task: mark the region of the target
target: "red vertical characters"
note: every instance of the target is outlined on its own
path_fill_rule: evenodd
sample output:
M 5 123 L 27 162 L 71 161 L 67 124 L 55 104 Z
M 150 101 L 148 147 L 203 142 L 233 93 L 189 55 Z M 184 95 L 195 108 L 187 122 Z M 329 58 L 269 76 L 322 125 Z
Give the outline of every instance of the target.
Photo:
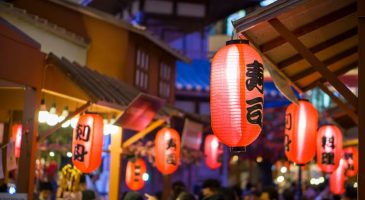
M 326 125 L 321 127 L 318 131 L 317 136 L 317 164 L 322 171 L 328 173 L 332 173 L 338 166 L 343 153 L 342 150 L 343 141 L 342 137 L 342 133 L 340 129 L 333 125 Z
M 357 147 L 347 147 L 343 149 L 344 157 L 345 161 L 346 159 L 347 166 L 346 175 L 349 176 L 354 176 L 357 174 L 358 170 L 358 151 Z
M 134 190 L 139 190 L 143 188 L 145 183 L 143 179 L 143 174 L 146 173 L 146 165 L 144 160 L 140 158 L 136 158 L 138 159 L 133 159 L 129 160 L 127 164 L 126 171 L 125 182 L 129 189 Z
M 12 125 L 12 139 L 15 144 L 15 154 L 16 158 L 19 158 L 20 156 L 21 147 L 22 133 L 22 124 L 19 124 L 17 123 Z
M 261 132 L 263 124 L 263 105 L 264 101 L 263 88 L 263 74 L 264 70 L 263 63 L 261 56 L 249 45 L 247 40 L 232 40 L 227 42 L 226 46 L 219 50 L 215 55 L 212 62 L 211 78 L 210 83 L 211 89 L 210 100 L 212 127 L 214 133 L 222 143 L 231 147 L 235 150 L 239 150 L 255 141 Z
M 330 175 L 330 189 L 331 193 L 338 195 L 343 194 L 345 191 L 345 183 L 346 179 L 345 175 L 345 171 L 347 167 L 346 165 L 346 161 L 344 159 L 340 159 L 339 165 L 335 171 Z
M 85 173 L 89 173 L 97 169 L 101 163 L 103 142 L 103 121 L 102 117 L 97 114 L 92 114 L 88 113 L 80 116 L 78 123 L 73 133 L 72 148 L 72 160 L 74 165 L 81 171 Z
M 205 162 L 208 167 L 212 169 L 216 169 L 220 167 L 222 163 L 221 164 L 222 160 L 223 149 L 222 145 L 220 145 L 218 138 L 214 135 L 208 135 L 205 139 L 204 150 L 205 158 Z
M 297 104 L 293 103 L 286 108 L 285 123 L 285 153 L 288 159 L 294 163 L 302 165 L 307 163 L 312 160 L 316 152 L 316 141 L 318 122 L 318 114 L 316 110 L 309 101 L 305 100 L 299 100 Z
M 163 174 L 170 174 L 174 172 L 175 172 L 178 167 L 180 160 L 180 137 L 178 133 L 174 129 L 170 128 L 163 128 L 156 134 L 155 141 L 155 160 L 157 169 Z

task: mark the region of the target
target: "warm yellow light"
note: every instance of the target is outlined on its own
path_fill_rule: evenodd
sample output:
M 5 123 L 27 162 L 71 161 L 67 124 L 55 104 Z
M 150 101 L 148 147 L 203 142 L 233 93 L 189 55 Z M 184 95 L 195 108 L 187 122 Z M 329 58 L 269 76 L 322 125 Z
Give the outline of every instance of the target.
M 280 183 L 284 181 L 285 180 L 284 176 L 278 176 L 277 178 L 277 182 Z
M 59 123 L 63 121 L 69 114 L 68 107 L 66 106 L 61 114 L 58 119 L 58 121 Z M 70 126 L 70 120 L 68 120 L 61 125 L 63 127 L 61 128 L 66 128 Z
M 282 173 L 286 173 L 287 171 L 287 167 L 283 166 L 283 168 L 282 166 L 280 170 L 281 172 Z
M 71 127 L 74 128 L 75 128 L 78 122 L 79 118 L 80 117 L 75 117 L 71 119 Z
M 49 126 L 53 126 L 57 124 L 59 119 L 57 114 L 56 113 L 56 108 L 55 104 L 50 108 L 50 112 L 48 114 L 47 119 L 47 123 Z
M 258 156 L 256 159 L 257 162 L 260 163 L 264 160 L 263 159 L 261 156 Z

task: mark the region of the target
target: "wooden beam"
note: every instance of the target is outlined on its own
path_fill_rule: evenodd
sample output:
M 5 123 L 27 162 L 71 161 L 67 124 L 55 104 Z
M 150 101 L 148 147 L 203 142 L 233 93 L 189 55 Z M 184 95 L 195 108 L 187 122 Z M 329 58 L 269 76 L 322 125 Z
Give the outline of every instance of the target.
M 365 199 L 365 158 L 365 145 L 364 147 L 365 141 L 365 126 L 365 104 L 362 102 L 365 102 L 365 67 L 364 69 L 365 63 L 365 0 L 357 0 L 358 9 L 358 13 L 359 46 L 359 67 L 358 75 L 359 79 L 359 102 L 358 107 L 360 120 L 359 123 L 359 132 L 358 130 L 359 143 L 363 145 L 359 146 L 359 161 L 359 171 L 357 179 L 358 181 L 358 199 Z
M 357 67 L 358 67 L 358 61 L 354 61 L 356 62 L 350 63 L 350 64 L 343 67 L 342 66 L 340 70 L 334 72 L 336 75 L 337 76 L 344 74 L 353 69 Z M 325 78 L 320 78 L 322 79 L 317 80 L 302 88 L 304 90 L 302 91 L 307 91 L 317 86 L 317 83 L 316 82 L 318 81 L 325 84 L 326 80 Z
M 268 21 L 276 31 L 277 31 L 296 49 L 310 64 L 314 66 L 319 73 L 328 80 L 328 82 L 332 84 L 336 89 L 353 107 L 357 108 L 358 100 L 356 96 L 339 80 L 337 79 L 336 75 L 327 68 L 325 64 L 318 59 L 313 53 L 309 51 L 299 39 L 286 27 L 277 19 L 275 18 Z
M 326 67 L 335 63 L 345 58 L 357 53 L 358 51 L 358 47 L 356 46 L 351 48 L 337 54 L 321 62 L 323 62 L 323 63 Z M 291 79 L 295 82 L 312 74 L 316 72 L 317 72 L 316 68 L 312 66 L 313 67 L 308 68 L 301 72 L 291 77 Z
M 89 107 L 93 104 L 89 101 L 77 109 L 73 112 L 68 115 L 64 120 L 58 123 L 54 126 L 50 128 L 39 134 L 38 142 L 40 143 L 56 131 L 60 128 L 61 128 L 62 124 L 69 120 L 70 120 L 77 115 L 83 112 L 89 108 Z
M 27 193 L 28 199 L 31 200 L 33 199 L 35 171 L 35 164 L 37 148 L 38 123 L 37 116 L 37 109 L 39 106 L 41 98 L 41 94 L 40 90 L 36 90 L 30 87 L 26 87 L 25 92 L 25 97 L 23 113 L 23 129 L 22 136 L 20 157 L 18 163 L 18 167 L 17 192 L 22 193 Z
M 355 27 L 356 28 L 351 28 L 351 29 L 344 32 L 336 36 L 318 44 L 308 49 L 313 53 L 317 53 L 334 45 L 343 41 L 356 35 L 357 33 L 357 28 Z M 296 55 L 290 57 L 282 61 L 277 64 L 279 69 L 283 69 L 303 59 L 301 55 L 300 54 L 296 54 Z
M 123 129 L 119 127 L 118 126 L 118 131 L 117 133 L 113 133 L 111 134 L 110 155 L 110 168 L 109 189 L 109 199 L 112 200 L 119 200 L 120 198 L 121 174 L 120 176 L 121 170 L 122 161 L 121 157 L 122 151 L 121 145 L 122 147 Z
M 244 32 L 240 33 L 248 40 L 250 41 L 252 47 L 256 49 L 257 52 L 261 55 L 264 60 L 264 62 L 268 63 L 270 66 L 282 76 L 286 79 L 285 80 L 299 92 L 302 92 L 302 89 L 292 81 L 288 77 L 286 74 L 279 69 L 278 68 L 273 60 L 267 56 L 262 52 L 260 50 L 258 47 L 258 44 L 255 43 L 253 39 Z
M 299 37 L 311 32 L 322 27 L 349 15 L 355 12 L 356 12 L 356 5 L 357 4 L 353 3 L 349 5 L 333 12 L 311 22 L 296 29 L 292 31 L 295 36 Z M 264 52 L 264 53 L 284 44 L 286 41 L 284 37 L 278 37 L 265 43 L 261 45 L 260 46 L 261 51 Z
M 123 149 L 127 147 L 137 141 L 142 138 L 149 133 L 160 126 L 165 123 L 165 121 L 161 119 L 158 120 L 153 122 L 145 129 L 137 133 L 131 137 L 126 141 L 123 144 Z
M 359 140 L 357 139 L 350 139 L 352 140 L 347 140 L 343 142 L 343 147 L 356 146 L 358 146 Z
M 317 86 L 331 98 L 342 110 L 346 112 L 353 121 L 357 124 L 359 123 L 359 118 L 357 114 L 355 112 L 353 108 L 349 107 L 349 105 L 344 103 L 327 88 L 323 83 L 319 82 L 317 82 Z

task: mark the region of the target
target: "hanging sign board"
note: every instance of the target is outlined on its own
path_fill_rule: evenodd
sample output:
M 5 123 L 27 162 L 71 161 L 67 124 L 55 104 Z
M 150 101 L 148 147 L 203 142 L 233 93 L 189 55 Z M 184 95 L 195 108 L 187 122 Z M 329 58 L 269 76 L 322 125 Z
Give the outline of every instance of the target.
M 121 126 L 121 127 L 137 131 L 143 131 L 147 126 L 153 119 L 158 111 L 164 106 L 165 100 L 157 97 L 142 93 L 140 93 L 130 104 L 123 114 L 116 120 L 115 125 Z
M 202 142 L 203 125 L 194 121 L 190 120 L 187 118 L 186 118 L 182 135 L 182 146 L 185 147 L 196 150 L 199 150 Z

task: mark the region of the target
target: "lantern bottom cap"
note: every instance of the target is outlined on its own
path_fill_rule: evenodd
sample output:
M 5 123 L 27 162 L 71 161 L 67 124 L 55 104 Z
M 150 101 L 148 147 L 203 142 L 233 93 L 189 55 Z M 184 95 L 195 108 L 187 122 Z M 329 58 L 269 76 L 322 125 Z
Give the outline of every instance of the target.
M 246 152 L 246 147 L 245 146 L 241 147 L 243 146 L 240 146 L 236 147 L 231 147 L 229 148 L 230 152 L 237 153 Z

